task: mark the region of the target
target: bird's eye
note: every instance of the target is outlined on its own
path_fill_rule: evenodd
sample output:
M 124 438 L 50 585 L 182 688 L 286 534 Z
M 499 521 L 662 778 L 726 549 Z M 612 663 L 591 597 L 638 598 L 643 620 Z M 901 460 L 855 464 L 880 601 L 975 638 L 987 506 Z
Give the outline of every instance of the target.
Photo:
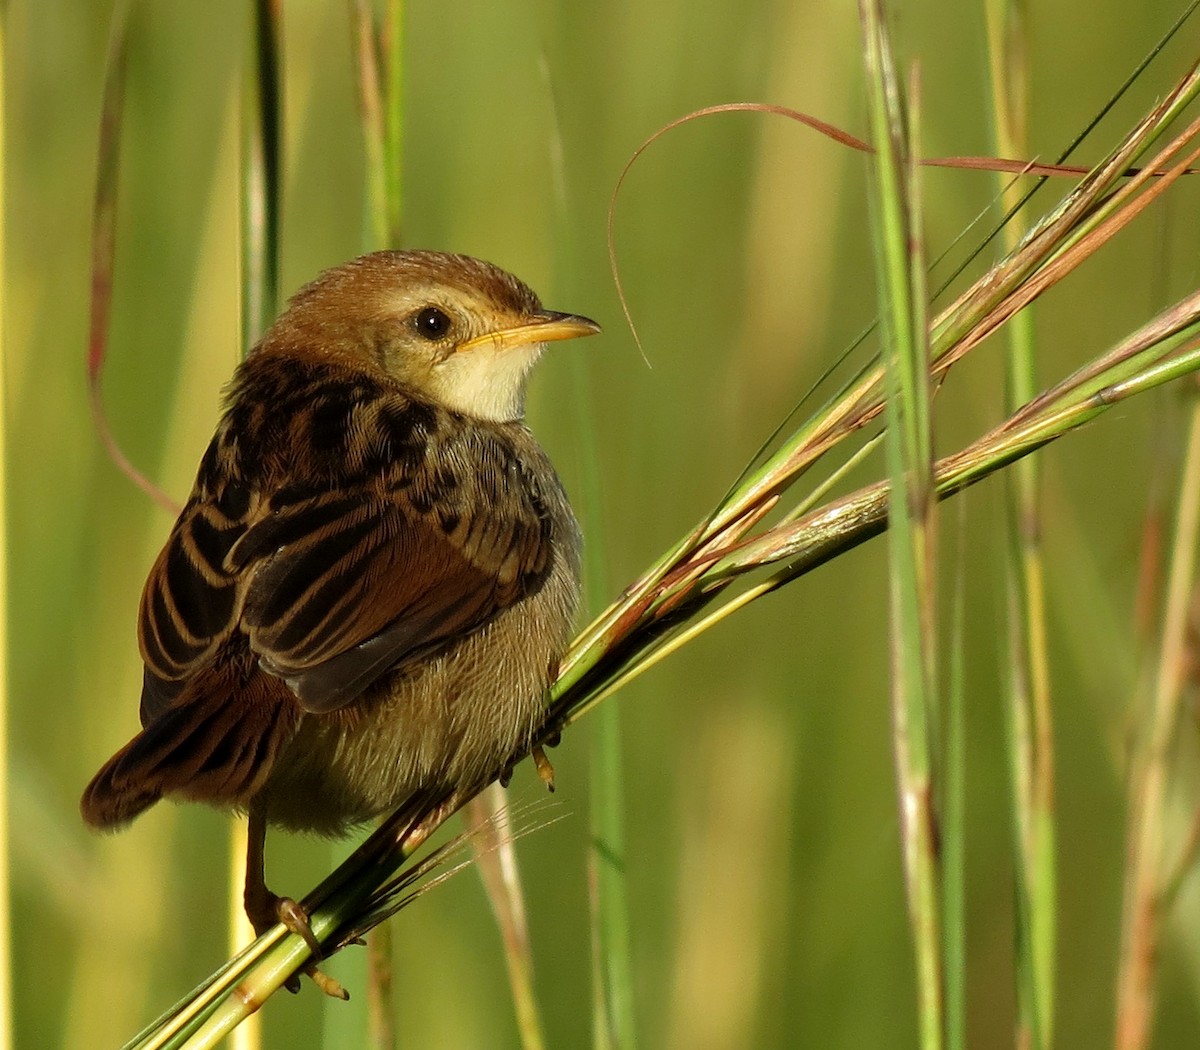
M 449 330 L 451 326 L 451 319 L 440 309 L 432 306 L 421 309 L 416 316 L 415 325 L 419 334 L 432 341 L 442 338 Z

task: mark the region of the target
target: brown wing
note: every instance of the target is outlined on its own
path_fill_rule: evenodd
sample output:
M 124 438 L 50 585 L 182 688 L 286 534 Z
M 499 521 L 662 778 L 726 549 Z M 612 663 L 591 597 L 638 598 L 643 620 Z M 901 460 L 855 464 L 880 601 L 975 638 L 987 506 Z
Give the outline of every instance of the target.
M 220 470 L 220 459 L 236 452 L 219 431 L 207 461 L 218 465 L 207 484 L 204 466 L 194 495 L 154 567 L 143 594 L 139 632 L 146 673 L 142 707 L 143 723 L 166 709 L 191 677 L 209 665 L 223 644 L 242 631 L 265 671 L 284 680 L 307 711 L 332 711 L 352 701 L 385 672 L 478 627 L 539 585 L 549 567 L 549 523 L 536 482 L 524 468 L 510 434 L 445 418 L 441 427 L 426 426 L 420 446 L 389 447 L 385 436 L 404 431 L 405 401 L 393 398 L 354 407 L 358 434 L 380 432 L 382 440 L 343 464 L 341 484 L 319 484 L 310 477 L 274 477 L 274 498 L 227 480 L 247 475 L 245 464 Z M 430 410 L 415 405 L 427 422 Z
M 310 498 L 250 528 L 229 553 L 230 564 L 250 577 L 240 621 L 263 668 L 285 680 L 305 709 L 319 713 L 345 706 L 384 673 L 478 628 L 540 584 L 549 566 L 549 524 L 535 484 L 523 469 L 515 449 L 499 435 L 464 428 L 430 441 L 421 463 L 393 463 L 371 483 Z
M 139 645 L 145 668 L 141 713 L 143 726 L 165 710 L 195 674 L 211 664 L 222 644 L 230 638 L 236 627 L 242 583 L 224 564 L 229 551 L 246 530 L 252 495 L 248 485 L 228 479 L 216 486 L 197 485 L 149 575 L 142 596 L 138 622 Z M 217 432 L 204 463 L 215 462 L 222 438 L 222 432 Z

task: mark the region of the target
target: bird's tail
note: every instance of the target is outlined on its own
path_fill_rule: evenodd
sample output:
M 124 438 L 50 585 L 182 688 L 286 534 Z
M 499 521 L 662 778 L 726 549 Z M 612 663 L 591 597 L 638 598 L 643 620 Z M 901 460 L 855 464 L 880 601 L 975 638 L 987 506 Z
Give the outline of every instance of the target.
M 244 807 L 265 782 L 280 752 L 296 731 L 299 709 L 281 681 L 256 670 L 247 680 L 229 667 L 198 676 L 167 708 L 152 718 L 142 731 L 104 764 L 85 789 L 81 801 L 82 818 L 94 828 L 107 830 L 122 827 L 167 794 L 228 807 Z

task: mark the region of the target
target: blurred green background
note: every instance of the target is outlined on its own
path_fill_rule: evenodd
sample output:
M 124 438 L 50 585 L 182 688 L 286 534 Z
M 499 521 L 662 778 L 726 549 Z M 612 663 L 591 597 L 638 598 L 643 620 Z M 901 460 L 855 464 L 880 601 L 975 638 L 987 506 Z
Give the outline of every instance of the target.
M 552 306 L 601 319 L 607 335 L 553 352 L 535 377 L 529 416 L 574 496 L 605 569 L 593 597 L 605 600 L 705 512 L 772 428 L 875 312 L 863 158 L 783 120 L 741 115 L 694 123 L 665 137 L 632 169 L 615 221 L 622 276 L 651 367 L 637 355 L 606 269 L 605 214 L 619 170 L 643 137 L 687 110 L 729 100 L 777 101 L 865 134 L 858 18 L 847 0 L 719 0 L 679 3 L 412 2 L 406 48 L 405 243 L 482 255 L 522 276 Z M 7 5 L 7 349 L 10 475 L 12 859 L 17 1046 L 108 1047 L 124 1041 L 223 960 L 227 818 L 200 807 L 158 807 L 117 838 L 90 837 L 77 816 L 77 797 L 94 768 L 135 731 L 140 678 L 133 623 L 142 580 L 171 522 L 107 462 L 88 419 L 84 365 L 97 127 L 111 4 L 73 0 L 12 0 Z M 737 616 L 612 699 L 622 710 L 635 1006 L 642 1047 L 915 1047 L 913 975 L 896 825 L 888 698 L 885 549 L 875 542 Z M 144 0 L 132 6 L 111 352 L 103 386 L 113 428 L 133 460 L 179 499 L 187 492 L 238 348 L 238 102 L 249 20 L 245 3 Z M 1110 1043 L 1123 857 L 1124 780 L 1137 649 L 1133 610 L 1142 519 L 1177 463 L 1177 391 L 1138 400 L 1046 454 L 1050 625 L 1060 784 L 1059 1047 Z M 990 482 L 945 511 L 946 579 L 960 546 L 966 599 L 969 1025 L 972 1048 L 1012 1046 L 1012 868 L 1004 751 L 1001 486 Z M 287 291 L 364 248 L 361 144 L 347 3 L 336 0 L 285 3 L 286 125 L 282 288 Z M 395 920 L 397 1003 L 405 1046 L 518 1046 L 499 937 L 477 878 L 466 872 Z M 1188 186 L 1129 230 L 1036 308 L 1040 369 L 1051 382 L 1197 283 L 1198 194 Z M 587 720 L 555 752 L 560 822 L 521 841 L 541 1005 L 550 1047 L 590 1046 Z M 1179 12 L 1180 0 L 1048 0 L 1032 10 L 1032 154 L 1050 160 L 1092 116 Z M 925 153 L 989 153 L 991 134 L 981 2 L 898 3 L 898 46 L 921 63 Z M 1167 932 L 1156 1046 L 1191 1046 L 1200 1027 L 1200 893 L 1193 879 Z M 265 1046 L 360 1046 L 364 1002 L 325 1003 L 310 986 L 265 1008 Z M 961 366 L 937 402 L 939 448 L 948 452 L 1001 417 L 1000 343 Z M 994 199 L 996 180 L 981 173 L 930 171 L 924 176 L 931 255 Z M 1195 55 L 1179 43 L 1138 83 L 1080 155 L 1094 161 Z M 302 895 L 333 863 L 328 844 L 276 835 L 267 850 L 273 887 Z M 602 506 L 584 506 L 585 426 L 593 429 Z M 355 991 L 364 987 L 362 952 L 348 951 L 329 968 Z M 518 801 L 541 798 L 537 780 L 522 767 L 511 789 Z M 1186 824 L 1196 803 L 1180 791 L 1173 817 Z

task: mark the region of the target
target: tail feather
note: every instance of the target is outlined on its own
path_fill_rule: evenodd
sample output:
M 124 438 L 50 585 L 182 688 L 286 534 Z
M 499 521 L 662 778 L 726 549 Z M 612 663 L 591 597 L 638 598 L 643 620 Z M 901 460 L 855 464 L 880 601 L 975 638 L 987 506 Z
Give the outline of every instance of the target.
M 101 830 L 122 827 L 162 797 L 172 795 L 222 806 L 244 807 L 266 781 L 280 752 L 295 732 L 299 716 L 296 703 L 284 683 L 257 670 L 246 675 L 227 665 L 197 676 L 178 697 L 102 767 L 84 790 L 80 809 L 86 823 Z

